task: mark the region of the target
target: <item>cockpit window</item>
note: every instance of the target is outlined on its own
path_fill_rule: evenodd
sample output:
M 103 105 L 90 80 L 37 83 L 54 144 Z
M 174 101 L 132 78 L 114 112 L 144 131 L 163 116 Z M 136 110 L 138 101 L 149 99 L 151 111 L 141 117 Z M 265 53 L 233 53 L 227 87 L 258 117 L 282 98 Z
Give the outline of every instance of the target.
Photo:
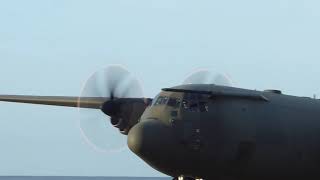
M 209 111 L 209 107 L 207 102 L 199 102 L 199 108 L 200 112 L 208 112 Z
M 153 106 L 163 105 L 167 105 L 172 107 L 179 108 L 181 103 L 181 99 L 177 98 L 173 98 L 165 96 L 160 96 L 156 97 L 156 98 L 153 103 Z
M 198 102 L 194 101 L 183 100 L 183 108 L 188 111 L 193 112 L 198 112 L 200 111 Z
M 208 100 L 207 102 L 208 97 L 205 95 L 190 93 L 186 93 L 182 103 L 183 104 L 183 108 L 188 111 L 193 112 L 207 112 L 209 111 Z
M 169 99 L 168 97 L 163 96 L 159 96 L 155 102 L 154 106 L 155 105 L 163 105 L 167 104 L 167 103 Z
M 178 108 L 179 106 L 180 108 L 181 100 L 178 98 L 169 98 L 168 105 L 174 107 Z

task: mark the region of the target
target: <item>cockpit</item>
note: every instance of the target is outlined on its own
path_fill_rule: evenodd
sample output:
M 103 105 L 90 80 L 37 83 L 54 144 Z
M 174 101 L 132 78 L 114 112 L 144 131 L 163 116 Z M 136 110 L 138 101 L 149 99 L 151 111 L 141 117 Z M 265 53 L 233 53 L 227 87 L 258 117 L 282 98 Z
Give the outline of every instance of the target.
M 166 96 L 157 96 L 154 101 L 153 100 L 152 106 L 167 105 L 172 107 L 175 108 L 180 108 L 181 103 L 181 99 L 179 98 L 170 97 Z
M 152 104 L 152 106 L 156 106 L 165 105 L 172 107 L 176 109 L 182 108 L 182 110 L 192 112 L 207 112 L 209 111 L 208 100 L 209 97 L 206 95 L 199 94 L 193 93 L 185 93 L 182 99 L 181 98 L 171 97 L 163 95 L 160 95 L 155 98 Z
M 183 109 L 184 109 L 191 112 L 208 112 L 209 110 L 208 101 L 208 97 L 209 96 L 200 94 L 192 93 L 185 93 L 182 104 L 183 104 Z

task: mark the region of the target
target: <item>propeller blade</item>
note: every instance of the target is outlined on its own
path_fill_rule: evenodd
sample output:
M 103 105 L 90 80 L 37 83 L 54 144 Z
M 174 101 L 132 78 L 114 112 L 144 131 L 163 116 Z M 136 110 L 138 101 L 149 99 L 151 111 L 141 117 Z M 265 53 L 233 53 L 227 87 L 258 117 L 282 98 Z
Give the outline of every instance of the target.
M 183 84 L 214 84 L 224 86 L 233 86 L 233 83 L 230 77 L 229 78 L 226 74 L 213 72 L 207 69 L 202 69 L 194 71 L 187 76 L 187 77 L 183 82 Z
M 139 98 L 144 96 L 143 95 L 142 87 L 139 81 L 125 68 L 119 65 L 111 65 L 94 73 L 88 78 L 83 87 L 79 99 L 79 107 L 83 106 L 86 102 L 84 97 L 94 97 L 105 98 L 106 102 L 101 107 L 104 113 L 95 110 L 79 108 L 80 117 L 79 118 L 79 127 L 82 135 L 86 143 L 90 145 L 94 149 L 99 152 L 116 152 L 124 150 L 126 146 L 126 136 L 120 134 L 119 129 L 114 127 L 123 127 L 119 125 L 115 125 L 116 122 L 121 120 L 122 117 L 120 105 L 115 101 L 119 99 L 135 97 Z

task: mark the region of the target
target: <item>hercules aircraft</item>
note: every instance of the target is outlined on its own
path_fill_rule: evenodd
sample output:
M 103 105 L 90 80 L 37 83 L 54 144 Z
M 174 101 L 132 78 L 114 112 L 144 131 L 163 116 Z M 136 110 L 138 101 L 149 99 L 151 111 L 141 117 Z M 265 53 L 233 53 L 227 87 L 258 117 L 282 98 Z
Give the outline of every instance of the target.
M 164 88 L 154 99 L 141 97 L 142 91 L 138 81 L 127 77 L 131 74 L 119 66 L 110 66 L 101 72 L 93 74 L 86 83 L 80 97 L 25 96 L 19 95 L 0 95 L 0 101 L 38 104 L 73 107 L 77 107 L 81 109 L 95 109 L 100 110 L 109 117 L 111 124 L 127 137 L 127 144 L 130 150 L 155 169 L 176 179 L 236 180 L 289 179 L 320 179 L 320 100 L 310 98 L 285 95 L 279 90 L 271 90 L 259 91 L 236 88 L 220 82 L 228 80 L 227 78 L 215 78 L 216 84 L 209 84 L 213 81 L 196 83 L 207 77 L 207 73 L 198 72 L 188 77 L 183 85 L 170 88 Z M 81 131 L 87 141 L 94 147 L 99 150 L 110 147 L 101 145 L 102 139 L 109 139 L 114 137 L 96 137 L 101 129 L 94 119 L 88 118 L 80 122 Z M 102 126 L 108 123 L 104 120 Z

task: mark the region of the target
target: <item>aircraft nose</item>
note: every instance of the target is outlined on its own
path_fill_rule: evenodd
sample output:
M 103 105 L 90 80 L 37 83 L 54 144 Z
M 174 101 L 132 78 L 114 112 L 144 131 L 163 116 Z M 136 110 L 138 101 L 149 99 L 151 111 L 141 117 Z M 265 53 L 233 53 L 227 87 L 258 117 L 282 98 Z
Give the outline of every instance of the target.
M 157 154 L 154 153 L 159 151 L 159 149 L 164 149 L 170 145 L 172 139 L 171 136 L 171 132 L 169 127 L 168 127 L 159 120 L 146 120 L 148 121 L 143 121 L 135 125 L 130 131 L 128 135 L 128 146 L 132 152 L 133 152 L 142 158 L 147 158 L 151 156 L 155 155 Z

